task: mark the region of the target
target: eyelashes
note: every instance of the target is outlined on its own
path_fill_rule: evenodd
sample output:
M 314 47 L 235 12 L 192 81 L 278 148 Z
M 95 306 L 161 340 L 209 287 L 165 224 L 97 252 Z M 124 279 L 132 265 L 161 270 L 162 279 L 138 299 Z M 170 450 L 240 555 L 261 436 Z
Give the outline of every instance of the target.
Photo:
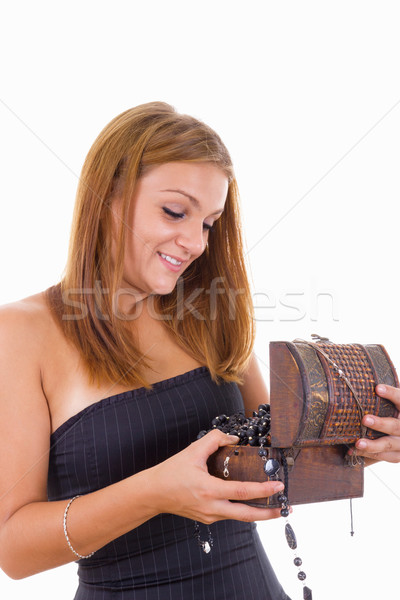
M 177 213 L 165 207 L 163 207 L 163 211 L 168 215 L 174 218 L 182 219 L 185 215 L 184 213 Z
M 162 207 L 163 211 L 170 217 L 174 219 L 182 219 L 185 215 L 185 213 L 177 213 L 173 211 L 166 207 Z M 208 231 L 212 231 L 213 227 L 214 226 L 203 223 L 203 228 Z

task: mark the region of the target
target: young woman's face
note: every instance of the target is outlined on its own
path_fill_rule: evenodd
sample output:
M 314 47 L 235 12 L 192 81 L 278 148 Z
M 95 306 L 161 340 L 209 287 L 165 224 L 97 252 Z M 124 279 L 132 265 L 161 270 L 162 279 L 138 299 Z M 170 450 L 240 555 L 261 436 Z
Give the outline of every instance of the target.
M 197 163 L 171 162 L 153 168 L 139 180 L 131 203 L 127 222 L 123 225 L 126 229 L 126 240 L 124 264 L 123 287 L 131 288 L 144 296 L 151 294 L 168 294 L 173 290 L 178 279 L 189 265 L 202 254 L 206 246 L 209 230 L 223 211 L 227 195 L 228 181 L 222 170 L 211 163 Z

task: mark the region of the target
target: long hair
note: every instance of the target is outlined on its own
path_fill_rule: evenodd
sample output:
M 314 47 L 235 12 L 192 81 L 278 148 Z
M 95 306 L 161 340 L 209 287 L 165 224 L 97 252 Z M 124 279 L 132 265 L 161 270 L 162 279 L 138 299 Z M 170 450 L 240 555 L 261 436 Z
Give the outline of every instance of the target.
M 224 211 L 210 233 L 206 251 L 188 267 L 170 294 L 153 296 L 154 308 L 175 341 L 200 363 L 207 366 L 214 381 L 242 381 L 241 376 L 249 360 L 254 341 L 253 307 L 245 265 L 239 211 L 239 196 L 230 156 L 219 136 L 207 125 L 191 116 L 179 114 L 171 105 L 161 102 L 151 102 L 130 109 L 113 119 L 98 136 L 88 154 L 83 167 L 77 192 L 67 263 L 62 281 L 47 290 L 46 296 L 50 307 L 65 335 L 80 351 L 91 382 L 117 382 L 134 387 L 150 385 L 143 375 L 146 359 L 136 346 L 132 334 L 116 309 L 115 302 L 122 279 L 126 229 L 123 225 L 127 218 L 130 203 L 138 179 L 154 166 L 176 161 L 197 162 L 211 162 L 226 174 L 229 186 Z M 122 188 L 122 209 L 114 263 L 110 262 L 113 219 L 111 207 L 116 189 Z

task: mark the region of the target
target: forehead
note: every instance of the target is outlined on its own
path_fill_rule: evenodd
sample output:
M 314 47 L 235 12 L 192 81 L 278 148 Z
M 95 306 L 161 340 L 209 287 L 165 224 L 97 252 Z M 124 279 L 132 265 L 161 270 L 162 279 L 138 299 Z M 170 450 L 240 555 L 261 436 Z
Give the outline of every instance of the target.
M 199 209 L 211 206 L 215 209 L 222 209 L 227 196 L 228 186 L 228 178 L 221 168 L 209 162 L 199 163 L 172 162 L 161 165 L 152 168 L 141 177 L 139 181 L 141 190 L 155 192 L 161 196 L 170 197 L 174 196 L 178 198 L 191 197 L 194 207 Z

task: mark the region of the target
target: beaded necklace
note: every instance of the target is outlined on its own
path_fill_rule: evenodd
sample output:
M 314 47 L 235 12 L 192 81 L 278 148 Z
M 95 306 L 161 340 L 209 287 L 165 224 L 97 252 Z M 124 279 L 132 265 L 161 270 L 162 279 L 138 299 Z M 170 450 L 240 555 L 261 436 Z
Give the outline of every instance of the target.
M 268 458 L 268 452 L 265 448 L 271 445 L 270 428 L 271 421 L 269 404 L 261 404 L 251 418 L 247 418 L 241 413 L 237 413 L 231 416 L 221 415 L 214 418 L 211 423 L 212 427 L 210 430 L 203 430 L 199 432 L 197 439 L 201 438 L 213 429 L 218 429 L 227 434 L 235 435 L 239 438 L 233 452 L 238 453 L 238 446 L 260 446 L 258 454 L 263 462 L 263 469 L 268 481 L 279 480 L 280 462 L 274 458 Z M 284 491 L 279 494 L 277 499 L 281 506 L 280 515 L 285 518 L 285 536 L 288 546 L 294 553 L 293 563 L 298 569 L 297 577 L 303 583 L 303 600 L 312 600 L 312 590 L 305 585 L 306 573 L 301 569 L 302 560 L 297 554 L 297 538 L 289 521 L 290 507 L 288 496 L 289 486 L 288 465 L 284 450 L 280 450 L 281 459 L 284 476 Z M 200 546 L 205 553 L 209 553 L 213 545 L 213 540 L 210 528 L 207 526 L 208 540 L 201 540 L 199 524 L 195 520 L 195 530 L 194 534 Z M 223 477 L 229 477 L 229 464 L 230 456 L 224 459 Z

